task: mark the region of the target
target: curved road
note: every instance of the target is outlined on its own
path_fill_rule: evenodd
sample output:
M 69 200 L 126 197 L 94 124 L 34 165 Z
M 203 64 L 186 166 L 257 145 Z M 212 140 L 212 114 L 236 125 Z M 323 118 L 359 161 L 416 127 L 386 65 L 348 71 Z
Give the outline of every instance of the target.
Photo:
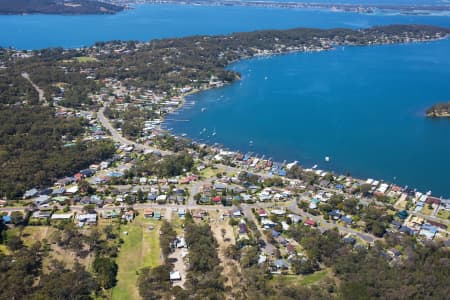
M 147 145 L 137 143 L 133 141 L 129 140 L 124 137 L 113 127 L 108 118 L 105 117 L 104 112 L 104 111 L 107 106 L 107 104 L 104 105 L 104 106 L 100 108 L 97 114 L 97 117 L 99 121 L 102 125 L 104 127 L 109 131 L 112 139 L 116 142 L 127 145 L 132 145 L 135 149 L 143 151 L 147 150 L 161 153 L 161 155 L 169 155 L 174 153 L 170 151 L 161 150 Z

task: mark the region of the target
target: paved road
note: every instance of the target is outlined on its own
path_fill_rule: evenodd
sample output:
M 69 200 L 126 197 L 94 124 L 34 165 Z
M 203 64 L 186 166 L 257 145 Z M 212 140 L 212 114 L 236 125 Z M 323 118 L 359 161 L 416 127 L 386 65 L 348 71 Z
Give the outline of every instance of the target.
M 255 205 L 249 205 L 243 204 L 242 207 L 244 214 L 247 218 L 248 219 L 254 222 L 257 227 L 262 239 L 263 239 L 266 245 L 262 250 L 267 253 L 267 254 L 272 255 L 275 253 L 276 247 L 268 241 L 268 240 L 264 233 L 262 232 L 261 231 L 257 221 L 254 215 L 251 210 L 252 207 L 255 207 Z
M 195 182 L 191 189 L 190 188 L 190 192 L 188 200 L 188 205 L 196 205 L 196 200 L 195 202 L 194 196 L 199 193 L 202 186 L 208 182 L 211 182 L 211 180 L 205 181 L 207 180 L 202 180 L 204 181 L 199 181 Z
M 337 227 L 340 232 L 345 234 L 350 233 L 355 235 L 367 242 L 372 243 L 376 240 L 380 240 L 380 239 L 370 234 L 361 232 L 345 226 L 325 222 L 321 216 L 315 216 L 305 212 L 298 208 L 294 199 L 287 208 L 294 213 L 304 217 L 312 219 L 318 223 L 318 228 L 323 231 Z M 157 210 L 165 210 L 167 211 L 181 208 L 189 210 L 200 209 L 208 211 L 227 211 L 232 209 L 235 207 L 226 207 L 218 205 L 200 205 L 189 203 L 187 205 L 169 204 L 162 204 L 164 205 L 149 203 L 145 203 L 141 204 L 134 204 L 132 208 L 139 210 L 150 208 Z M 251 210 L 253 208 L 257 209 L 262 208 L 267 208 L 271 206 L 277 206 L 273 203 L 258 203 L 254 204 L 243 204 L 242 207 L 244 213 L 247 218 L 257 223 Z M 0 211 L 7 212 L 18 211 L 22 211 L 26 209 L 25 207 L 1 207 Z M 264 234 L 260 233 L 267 245 L 266 248 L 269 253 L 275 249 L 274 246 L 269 244 Z M 84 205 L 76 205 L 70 207 L 72 211 L 79 212 L 83 210 Z M 110 205 L 112 206 L 105 206 L 104 209 L 118 209 L 122 207 L 128 207 L 128 205 L 116 206 Z M 61 209 L 64 207 L 58 207 Z
M 107 105 L 106 103 L 102 108 L 100 108 L 97 114 L 98 119 L 102 125 L 104 127 L 110 132 L 111 136 L 112 139 L 116 142 L 127 145 L 132 145 L 135 149 L 143 151 L 147 150 L 161 153 L 161 155 L 169 155 L 174 153 L 170 151 L 161 150 L 147 145 L 146 145 L 138 143 L 135 142 L 127 139 L 120 134 L 112 125 L 109 120 L 105 117 L 104 112 L 105 109 Z
M 336 227 L 338 228 L 339 232 L 344 233 L 349 233 L 357 236 L 367 242 L 372 244 L 376 240 L 381 240 L 379 238 L 367 233 L 363 233 L 352 228 L 343 226 L 339 224 L 328 223 L 323 219 L 321 215 L 315 216 L 303 211 L 297 205 L 294 199 L 288 207 L 289 210 L 301 216 L 314 220 L 317 224 L 321 224 L 317 227 L 323 231 L 325 230 L 332 229 Z

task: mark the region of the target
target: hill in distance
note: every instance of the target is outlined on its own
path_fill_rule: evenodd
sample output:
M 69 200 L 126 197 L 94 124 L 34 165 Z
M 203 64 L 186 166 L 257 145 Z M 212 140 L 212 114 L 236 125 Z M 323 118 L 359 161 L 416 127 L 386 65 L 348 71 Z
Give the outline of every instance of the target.
M 122 11 L 125 7 L 92 0 L 70 0 L 72 1 L 58 0 L 0 0 L 0 14 L 32 14 L 36 13 L 47 14 L 113 14 Z

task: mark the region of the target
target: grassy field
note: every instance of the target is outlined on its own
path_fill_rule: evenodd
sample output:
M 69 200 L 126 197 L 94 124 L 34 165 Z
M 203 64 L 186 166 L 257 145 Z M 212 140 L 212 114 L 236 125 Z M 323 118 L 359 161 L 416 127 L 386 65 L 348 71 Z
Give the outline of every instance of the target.
M 10 251 L 6 245 L 0 244 L 0 253 L 6 254 L 6 255 L 10 254 Z
M 205 178 L 216 178 L 216 175 L 219 173 L 223 173 L 224 171 L 223 169 L 219 168 L 215 169 L 208 167 L 200 172 L 200 176 L 204 177 Z
M 125 241 L 121 247 L 119 255 L 117 259 L 117 263 L 119 267 L 117 278 L 118 280 L 117 285 L 112 292 L 112 298 L 120 300 L 133 299 L 139 299 L 139 295 L 136 283 L 138 277 L 138 273 L 141 268 L 148 266 L 156 266 L 160 264 L 159 229 L 160 225 L 159 221 L 143 219 L 142 213 L 133 222 L 121 227 L 120 237 Z M 151 225 L 155 227 L 152 231 L 147 228 Z M 126 236 L 124 232 L 128 233 Z
M 306 275 L 277 275 L 273 277 L 274 284 L 280 283 L 282 282 L 297 285 L 306 286 L 311 285 L 317 283 L 321 281 L 327 276 L 327 271 L 325 270 L 321 270 L 323 271 L 318 271 L 312 274 Z
M 176 231 L 177 235 L 182 235 L 183 231 L 182 225 L 184 221 L 178 216 L 177 212 L 172 212 L 172 217 L 170 222 L 174 230 Z
M 429 205 L 424 205 L 421 211 L 420 212 L 420 213 L 428 215 L 431 215 L 433 213 L 434 209 L 435 208 L 431 208 L 431 209 L 427 206 Z
M 56 230 L 52 227 L 48 226 L 25 226 L 22 232 L 21 238 L 22 238 L 25 245 L 29 246 L 35 242 L 37 241 L 41 241 L 44 239 L 49 239 L 50 235 Z
M 437 215 L 438 217 L 446 220 L 450 220 L 450 212 L 444 209 L 440 209 Z
M 97 59 L 92 57 L 82 56 L 81 57 L 77 57 L 74 59 L 81 63 L 92 62 L 98 61 L 97 60 Z
M 309 275 L 302 276 L 299 283 L 301 285 L 308 285 L 316 283 L 324 279 L 327 274 L 327 273 L 324 269 L 323 271 L 319 271 Z

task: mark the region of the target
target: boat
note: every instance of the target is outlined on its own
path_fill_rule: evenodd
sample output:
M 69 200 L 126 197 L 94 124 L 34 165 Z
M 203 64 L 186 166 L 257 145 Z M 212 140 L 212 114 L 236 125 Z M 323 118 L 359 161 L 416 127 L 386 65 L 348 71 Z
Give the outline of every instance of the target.
M 318 166 L 316 163 L 312 168 L 312 169 L 316 169 Z
M 201 112 L 205 112 L 206 110 L 206 108 L 204 106 L 202 109 L 201 107 Z
M 326 156 L 325 159 L 326 162 L 329 162 L 330 161 L 330 157 Z

